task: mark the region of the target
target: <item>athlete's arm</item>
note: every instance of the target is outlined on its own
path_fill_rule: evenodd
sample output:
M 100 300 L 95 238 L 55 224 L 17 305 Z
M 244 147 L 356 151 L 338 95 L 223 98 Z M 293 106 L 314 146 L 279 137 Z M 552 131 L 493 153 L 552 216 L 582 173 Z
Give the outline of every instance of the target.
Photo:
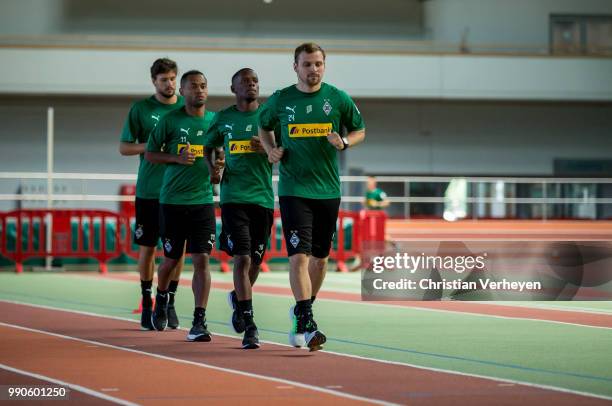
M 135 143 L 125 142 L 121 141 L 119 147 L 119 151 L 121 155 L 126 156 L 130 156 L 135 155 L 142 154 L 146 152 L 146 143 Z
M 341 150 L 354 146 L 362 142 L 365 138 L 365 126 L 360 112 L 351 98 L 344 92 L 340 90 L 339 94 L 344 103 L 340 106 L 341 118 L 341 124 L 349 130 L 348 134 L 344 137 L 340 137 L 337 133 L 332 133 L 327 136 L 328 140 L 336 149 Z
M 284 151 L 282 147 L 276 147 L 274 131 L 268 131 L 262 128 L 259 128 L 259 138 L 268 157 L 269 162 L 274 163 L 278 163 L 281 159 L 283 155 Z
M 341 136 L 335 132 L 328 134 L 327 139 L 336 149 L 341 150 L 351 147 L 360 143 L 365 139 L 365 129 L 358 130 L 349 132 L 346 136 L 347 145 L 345 146 Z
M 224 167 L 225 165 L 225 152 L 223 148 L 224 147 L 219 147 L 215 148 L 215 167 L 219 168 L 220 169 Z
M 220 181 L 220 170 L 222 167 L 222 165 L 219 165 L 220 161 L 219 156 L 219 148 L 205 147 L 205 154 L 204 152 L 205 162 L 209 171 L 211 183 L 214 184 L 218 184 Z M 216 158 L 213 164 L 213 151 Z
M 210 173 L 212 174 L 214 170 L 214 165 L 212 160 L 213 158 L 213 151 L 215 151 L 215 148 L 206 146 L 205 149 L 204 154 L 205 162 L 208 168 Z
M 262 154 L 266 154 L 266 152 L 259 137 L 260 136 L 253 136 L 250 141 L 250 145 L 253 150 L 258 153 Z
M 145 151 L 145 159 L 153 163 L 158 164 L 177 164 L 186 165 L 190 166 L 194 164 L 195 160 L 195 154 L 190 151 L 190 144 L 188 143 L 186 147 L 181 151 L 181 154 L 177 155 L 172 154 L 164 152 Z
M 259 128 L 259 139 L 263 147 L 265 152 L 268 154 L 273 148 L 276 148 L 276 144 L 274 136 L 274 132 L 265 130 L 263 128 Z
M 366 135 L 365 133 L 365 129 L 361 129 L 361 130 L 352 131 L 347 134 L 348 146 L 350 147 L 358 144 L 364 141 Z

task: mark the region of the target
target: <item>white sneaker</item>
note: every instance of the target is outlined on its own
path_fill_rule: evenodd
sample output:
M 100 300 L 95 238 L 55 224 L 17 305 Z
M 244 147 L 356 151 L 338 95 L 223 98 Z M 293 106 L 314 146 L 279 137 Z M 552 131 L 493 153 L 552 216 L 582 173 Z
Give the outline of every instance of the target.
M 289 339 L 289 344 L 294 347 L 300 348 L 306 345 L 305 335 L 300 333 L 296 333 L 297 327 L 297 319 L 294 312 L 294 305 L 292 305 L 289 310 L 289 316 L 291 323 L 291 328 L 288 335 Z

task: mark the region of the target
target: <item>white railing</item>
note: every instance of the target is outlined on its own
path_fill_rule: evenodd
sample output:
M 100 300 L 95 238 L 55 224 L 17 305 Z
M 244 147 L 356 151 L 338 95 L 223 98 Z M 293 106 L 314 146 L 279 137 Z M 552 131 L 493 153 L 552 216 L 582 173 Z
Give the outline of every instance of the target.
M 450 176 L 379 176 L 378 182 L 403 184 L 404 195 L 388 197 L 391 204 L 403 204 L 403 216 L 407 218 L 411 216 L 410 204 L 445 204 L 444 218 L 449 219 L 463 218 L 470 215 L 474 218 L 486 216 L 487 208 L 483 205 L 488 205 L 495 217 L 508 217 L 505 205 L 510 205 L 510 217 L 514 212 L 517 205 L 525 204 L 539 206 L 539 212 L 535 217 L 545 219 L 549 217 L 548 205 L 579 205 L 580 217 L 595 218 L 597 205 L 612 204 L 612 198 L 595 197 L 595 192 L 583 186 L 588 185 L 612 184 L 612 178 L 560 178 L 494 177 L 478 176 L 472 177 Z M 47 111 L 47 172 L 0 172 L 0 210 L 3 210 L 1 202 L 39 202 L 46 201 L 46 208 L 66 207 L 67 202 L 101 202 L 106 205 L 110 202 L 121 202 L 132 201 L 134 197 L 109 193 L 105 194 L 94 193 L 101 190 L 99 182 L 129 182 L 133 184 L 136 180 L 136 174 L 84 173 L 66 173 L 54 172 L 54 109 L 50 106 Z M 410 196 L 411 186 L 415 183 L 458 183 L 463 186 L 459 194 L 447 190 L 444 196 Z M 549 186 L 562 184 L 583 185 L 582 197 L 571 196 L 567 197 L 548 195 Z M 506 186 L 519 184 L 540 185 L 542 197 L 514 197 L 515 190 L 506 193 Z M 362 192 L 358 196 L 346 194 L 342 197 L 343 203 L 350 204 L 362 203 L 364 199 Z M 368 176 L 342 176 L 341 180 L 346 183 L 366 183 Z M 45 179 L 45 187 L 40 182 L 36 187 L 36 193 L 21 187 L 25 181 L 35 181 Z M 80 191 L 69 190 L 66 185 L 58 185 L 59 181 L 69 182 L 80 181 Z M 487 191 L 481 187 L 487 184 L 494 185 L 495 192 Z M 3 182 L 13 180 L 13 185 L 6 186 Z M 87 186 L 90 181 L 97 182 L 92 188 Z M 274 175 L 273 180 L 276 189 L 278 177 Z M 56 193 L 58 186 L 62 186 L 62 193 Z M 468 189 L 472 185 L 476 185 L 472 190 Z M 214 201 L 219 201 L 218 195 Z M 11 193 L 7 189 L 16 191 Z M 606 210 L 606 217 L 610 216 Z
M 117 188 L 122 183 L 136 183 L 136 174 L 84 173 L 9 172 L 0 172 L 0 201 L 28 202 L 43 201 L 52 202 L 51 206 L 56 202 L 120 202 L 133 201 L 135 197 L 116 194 L 106 194 L 94 193 L 100 181 L 118 182 Z M 566 204 L 573 205 L 595 205 L 612 204 L 612 198 L 604 198 L 587 195 L 580 197 L 562 197 L 546 195 L 547 186 L 564 184 L 591 185 L 612 184 L 612 178 L 553 178 L 485 177 L 417 176 L 379 176 L 378 182 L 403 184 L 404 190 L 409 191 L 412 184 L 419 183 L 448 183 L 463 179 L 468 185 L 485 184 L 497 184 L 501 182 L 505 185 L 514 185 L 521 184 L 540 185 L 543 192 L 543 197 L 481 196 L 465 196 L 460 199 L 463 204 L 513 205 L 522 204 L 541 206 L 541 218 L 547 218 L 548 205 Z M 49 193 L 49 189 L 40 193 L 9 193 L 1 183 L 5 180 L 21 181 L 28 180 L 49 180 L 51 185 L 64 181 L 80 181 L 80 191 L 64 193 Z M 405 216 L 410 217 L 409 204 L 446 204 L 453 199 L 446 196 L 410 196 L 406 192 L 404 196 L 392 196 L 388 198 L 391 204 L 403 204 Z M 343 184 L 357 183 L 366 184 L 367 176 L 341 176 Z M 341 200 L 345 203 L 363 203 L 363 195 L 344 195 Z M 275 189 L 279 178 L 275 174 L 273 181 Z M 95 186 L 91 187 L 90 182 L 96 182 Z M 215 202 L 220 199 L 215 195 Z

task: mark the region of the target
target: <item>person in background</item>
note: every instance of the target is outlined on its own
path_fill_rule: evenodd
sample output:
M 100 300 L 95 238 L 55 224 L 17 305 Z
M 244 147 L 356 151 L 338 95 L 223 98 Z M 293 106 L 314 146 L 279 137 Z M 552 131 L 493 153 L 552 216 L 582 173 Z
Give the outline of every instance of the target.
M 384 191 L 377 187 L 377 179 L 373 176 L 369 176 L 367 182 L 367 189 L 364 201 L 364 205 L 367 210 L 382 210 L 388 207 L 390 203 L 388 199 L 387 195 Z

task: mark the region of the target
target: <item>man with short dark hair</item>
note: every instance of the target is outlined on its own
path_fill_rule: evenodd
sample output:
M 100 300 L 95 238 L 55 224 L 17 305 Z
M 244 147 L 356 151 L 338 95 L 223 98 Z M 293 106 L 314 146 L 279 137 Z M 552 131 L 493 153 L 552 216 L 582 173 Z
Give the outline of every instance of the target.
M 156 93 L 149 98 L 138 101 L 132 105 L 121 136 L 119 150 L 122 156 L 139 155 L 140 161 L 137 180 L 135 205 L 136 213 L 134 232 L 134 243 L 139 245 L 138 271 L 140 275 L 142 300 L 141 329 L 146 330 L 152 330 L 151 320 L 152 304 L 151 298 L 155 256 L 155 249 L 159 240 L 159 195 L 165 166 L 152 163 L 144 159 L 145 148 L 150 134 L 160 120 L 162 116 L 183 106 L 183 98 L 175 94 L 176 87 L 177 67 L 175 62 L 165 57 L 155 60 L 150 69 L 151 79 Z M 174 305 L 175 296 L 183 265 L 183 259 L 177 265 L 171 278 L 169 289 L 168 326 L 174 329 L 178 328 L 179 322 Z
M 164 258 L 158 269 L 158 283 L 155 307 L 151 319 L 153 327 L 159 331 L 165 330 L 168 322 L 168 290 L 172 269 L 178 264 L 186 245 L 186 252 L 191 254 L 194 270 L 192 283 L 195 305 L 192 327 L 187 337 L 187 341 L 210 341 L 211 337 L 207 328 L 205 315 L 210 289 L 209 255 L 215 243 L 215 232 L 216 226 L 209 171 L 204 159 L 204 137 L 216 113 L 205 110 L 208 93 L 207 80 L 200 71 L 188 71 L 182 76 L 180 84 L 180 93 L 184 98 L 185 106 L 166 115 L 162 118 L 149 139 L 146 152 L 146 160 L 167 165 L 160 193 L 161 221 L 161 232 L 164 251 Z
M 293 66 L 299 83 L 275 92 L 265 104 L 260 114 L 260 138 L 271 163 L 280 162 L 278 191 L 283 229 L 290 262 L 290 283 L 296 302 L 289 313 L 293 323 L 288 337 L 291 345 L 299 347 L 306 345 L 313 351 L 321 349 L 326 340 L 325 334 L 319 331 L 312 312 L 312 304 L 323 282 L 332 241 L 335 233 L 341 195 L 337 153 L 362 142 L 365 137 L 365 126 L 360 113 L 352 99 L 344 92 L 322 81 L 325 68 L 325 52 L 318 44 L 306 43 L 296 47 Z M 280 123 L 282 148 L 277 146 L 272 130 Z M 346 136 L 340 135 L 345 127 L 348 132 Z
M 228 301 L 233 310 L 231 324 L 237 333 L 244 333 L 243 348 L 248 349 L 259 348 L 258 331 L 254 321 L 252 298 L 252 286 L 257 278 L 267 245 L 273 220 L 274 198 L 272 186 L 272 166 L 268 161 L 264 151 L 256 148 L 260 106 L 258 101 L 259 91 L 259 80 L 257 75 L 251 68 L 244 68 L 235 73 L 232 78 L 231 91 L 236 95 L 236 104 L 219 112 L 206 137 L 206 158 L 210 171 L 214 170 L 211 152 L 213 148 L 223 146 L 225 153 L 225 167 L 221 184 L 221 194 L 220 199 L 222 218 L 222 233 L 220 239 L 221 248 L 234 258 L 234 290 L 228 294 Z

